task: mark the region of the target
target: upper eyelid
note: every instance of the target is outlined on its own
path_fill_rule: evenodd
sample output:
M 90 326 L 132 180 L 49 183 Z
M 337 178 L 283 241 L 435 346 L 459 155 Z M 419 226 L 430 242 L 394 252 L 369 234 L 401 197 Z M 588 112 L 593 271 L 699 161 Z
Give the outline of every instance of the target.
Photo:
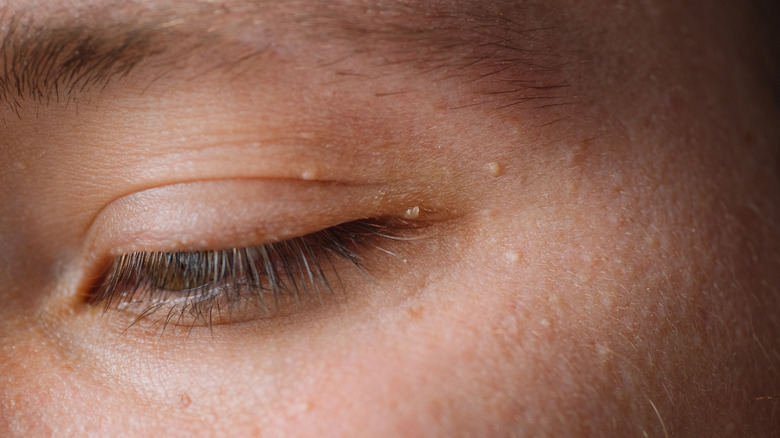
M 379 189 L 373 186 L 357 186 L 305 181 L 252 179 L 254 180 L 231 180 L 201 181 L 168 185 L 142 191 L 112 202 L 97 215 L 91 226 L 87 246 L 96 258 L 142 251 L 179 251 L 241 247 L 298 236 L 359 218 L 382 216 L 392 212 L 387 205 L 375 204 L 373 200 Z
M 380 201 L 376 197 L 380 192 L 376 186 L 326 185 L 303 181 L 221 180 L 179 184 L 152 189 L 152 196 L 136 198 L 121 204 L 115 204 L 104 210 L 86 233 L 79 263 L 83 266 L 74 288 L 81 291 L 87 290 L 115 256 L 137 252 L 175 252 L 213 250 L 248 247 L 304 235 L 343 223 L 370 217 L 380 218 L 401 218 L 410 207 L 408 200 L 421 196 L 413 192 L 385 192 Z M 457 217 L 453 211 L 442 207 L 455 200 L 445 198 L 418 203 L 420 215 L 407 224 L 399 224 L 403 228 L 425 226 Z M 211 210 L 204 212 L 198 205 L 208 206 Z M 460 213 L 470 210 L 467 206 L 461 206 Z

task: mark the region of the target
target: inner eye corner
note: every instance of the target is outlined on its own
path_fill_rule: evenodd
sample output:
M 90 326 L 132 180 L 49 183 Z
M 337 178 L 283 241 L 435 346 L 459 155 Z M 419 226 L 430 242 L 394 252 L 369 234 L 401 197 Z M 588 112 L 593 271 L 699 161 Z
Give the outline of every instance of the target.
M 83 269 L 84 274 L 78 282 L 76 286 L 76 295 L 80 303 L 90 308 L 100 307 L 101 290 L 105 283 L 113 268 L 116 257 L 103 257 L 90 263 L 90 266 Z

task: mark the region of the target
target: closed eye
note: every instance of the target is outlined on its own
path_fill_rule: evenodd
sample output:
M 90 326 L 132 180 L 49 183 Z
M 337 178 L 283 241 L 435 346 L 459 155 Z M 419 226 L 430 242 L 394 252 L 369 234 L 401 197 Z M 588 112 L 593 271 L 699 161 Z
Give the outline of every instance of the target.
M 134 317 L 131 326 L 143 321 L 162 324 L 163 331 L 169 324 L 188 327 L 227 324 L 271 316 L 334 297 L 340 286 L 340 275 L 344 269 L 355 269 L 366 273 L 364 268 L 370 257 L 393 254 L 381 247 L 381 239 L 404 239 L 397 235 L 398 225 L 376 220 L 358 220 L 299 237 L 252 247 L 190 252 L 136 252 L 117 256 L 97 286 L 88 293 L 85 301 L 94 306 L 102 306 L 105 312 L 117 311 L 130 312 Z

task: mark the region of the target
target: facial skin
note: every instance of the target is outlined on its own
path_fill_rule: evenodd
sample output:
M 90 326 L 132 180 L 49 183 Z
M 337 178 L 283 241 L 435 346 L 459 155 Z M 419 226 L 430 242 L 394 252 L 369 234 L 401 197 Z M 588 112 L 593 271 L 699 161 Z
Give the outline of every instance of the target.
M 780 294 L 780 212 L 778 176 L 778 108 L 765 79 L 771 75 L 748 5 L 663 1 L 645 5 L 594 1 L 508 2 L 261 1 L 75 2 L 12 0 L 5 5 L 0 154 L 0 435 L 37 436 L 200 436 L 769 436 L 780 427 Z M 182 252 L 254 247 L 366 218 L 403 219 L 409 226 L 360 250 L 366 273 L 337 259 L 333 292 L 316 305 L 306 301 L 209 325 L 184 314 L 165 323 L 164 313 L 136 320 L 134 312 L 87 302 L 114 256 L 136 252 Z

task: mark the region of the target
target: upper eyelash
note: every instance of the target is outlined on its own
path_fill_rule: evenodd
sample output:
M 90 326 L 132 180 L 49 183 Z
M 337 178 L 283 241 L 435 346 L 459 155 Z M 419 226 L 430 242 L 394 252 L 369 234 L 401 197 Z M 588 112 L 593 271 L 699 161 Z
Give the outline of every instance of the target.
M 190 325 L 203 324 L 212 326 L 214 312 L 223 313 L 220 303 L 234 305 L 251 303 L 267 313 L 271 307 L 278 310 L 280 298 L 292 298 L 295 302 L 321 300 L 323 292 L 330 294 L 334 292 L 325 270 L 332 272 L 337 282 L 339 278 L 332 256 L 338 258 L 363 271 L 363 259 L 357 251 L 363 246 L 369 245 L 392 254 L 369 240 L 371 236 L 398 239 L 387 225 L 375 220 L 359 220 L 326 229 L 301 237 L 247 248 L 190 252 L 138 252 L 117 256 L 100 284 L 88 293 L 87 302 L 95 306 L 103 306 L 104 311 L 137 303 L 143 306 L 131 326 L 167 307 L 167 312 L 161 319 L 165 328 L 170 322 L 179 323 L 185 318 L 191 320 Z M 273 302 L 269 303 L 268 293 Z

